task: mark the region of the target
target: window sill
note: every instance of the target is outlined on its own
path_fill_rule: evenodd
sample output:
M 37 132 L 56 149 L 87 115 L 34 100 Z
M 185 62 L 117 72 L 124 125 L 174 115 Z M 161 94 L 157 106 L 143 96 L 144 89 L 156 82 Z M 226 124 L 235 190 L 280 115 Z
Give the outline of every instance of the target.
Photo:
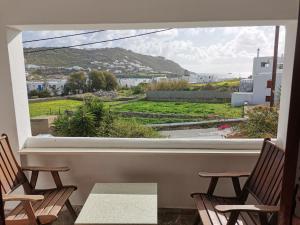
M 80 137 L 76 138 L 72 137 L 30 137 L 27 141 L 24 147 L 20 152 L 22 155 L 37 154 L 84 154 L 107 153 L 134 153 L 153 154 L 151 153 L 160 154 L 230 154 L 234 155 L 236 154 L 255 155 L 259 154 L 263 140 L 264 139 L 205 139 L 201 140 L 191 139 L 151 139 L 129 138 L 84 138 Z

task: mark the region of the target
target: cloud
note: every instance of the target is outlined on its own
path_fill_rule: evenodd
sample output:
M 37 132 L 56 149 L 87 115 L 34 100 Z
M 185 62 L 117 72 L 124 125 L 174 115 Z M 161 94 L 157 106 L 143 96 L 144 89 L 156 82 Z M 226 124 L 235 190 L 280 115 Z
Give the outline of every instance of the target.
M 130 39 L 87 46 L 84 48 L 122 47 L 143 54 L 147 54 L 155 56 L 163 56 L 176 62 L 185 68 L 198 72 L 229 73 L 227 72 L 251 74 L 253 56 L 254 58 L 257 53 L 257 49 L 260 48 L 261 55 L 267 55 L 269 56 L 273 54 L 274 36 L 274 27 L 223 27 L 221 28 L 196 28 L 174 29 L 159 33 Z M 25 45 L 31 47 L 52 46 L 64 46 L 106 40 L 121 37 L 134 35 L 152 31 L 153 30 L 110 30 L 104 32 L 58 39 L 41 42 L 36 42 Z M 78 33 L 78 31 L 49 31 L 35 32 L 25 32 L 23 35 L 24 40 L 50 37 Z M 279 54 L 284 53 L 284 41 L 285 31 L 282 26 L 281 30 L 279 50 Z

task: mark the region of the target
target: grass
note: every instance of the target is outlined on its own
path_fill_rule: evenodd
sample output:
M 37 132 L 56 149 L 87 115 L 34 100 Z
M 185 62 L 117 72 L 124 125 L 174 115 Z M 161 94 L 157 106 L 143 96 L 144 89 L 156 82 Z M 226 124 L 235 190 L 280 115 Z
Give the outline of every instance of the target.
M 171 123 L 188 122 L 194 122 L 201 121 L 198 119 L 190 119 L 172 118 L 151 118 L 133 117 L 122 117 L 122 119 L 130 121 L 132 119 L 133 119 L 138 122 L 142 124 L 154 124 Z
M 210 82 L 209 84 L 212 86 L 217 88 L 226 86 L 229 87 L 238 87 L 240 84 L 240 79 L 231 79 L 233 80 L 228 80 L 216 82 Z M 199 88 L 206 86 L 208 84 L 192 84 L 192 87 Z
M 45 115 L 59 115 L 57 114 L 62 113 L 66 110 L 70 110 L 70 111 L 75 109 L 79 106 L 82 105 L 82 101 L 74 100 L 53 100 L 55 101 L 35 102 L 31 102 L 29 103 L 30 117 L 35 117 Z
M 242 107 L 231 107 L 231 105 L 227 103 L 201 103 L 179 102 L 164 102 L 142 101 L 137 101 L 135 102 L 131 102 L 127 104 L 116 105 L 111 107 L 112 111 L 127 112 L 141 112 L 150 113 L 173 114 L 182 114 L 194 116 L 198 116 L 202 118 L 236 118 L 242 116 Z
M 132 89 L 122 89 L 118 90 L 118 96 L 121 97 L 129 97 L 133 95 L 133 93 Z
M 119 102 L 115 101 L 113 102 L 104 102 L 105 106 L 110 107 L 111 111 L 116 112 L 139 112 L 150 113 L 173 114 L 181 114 L 200 117 L 199 119 L 195 118 L 188 119 L 176 118 L 158 118 L 128 117 L 121 117 L 125 120 L 129 120 L 133 119 L 137 122 L 141 124 L 153 124 L 166 123 L 187 122 L 200 121 L 205 119 L 226 118 L 236 118 L 242 116 L 242 107 L 231 107 L 231 105 L 227 103 L 200 103 L 178 102 L 165 102 L 143 101 L 139 101 L 131 102 L 124 104 L 118 104 Z M 36 102 L 32 102 L 29 104 L 30 108 L 30 116 L 35 117 L 45 115 L 57 115 L 64 112 L 66 110 L 70 111 L 75 110 L 78 106 L 82 105 L 82 101 L 74 100 L 52 100 L 54 101 Z
M 31 102 L 29 103 L 30 117 L 34 117 L 46 115 L 58 115 L 64 113 L 65 110 L 74 111 L 78 106 L 82 105 L 82 101 L 76 100 L 71 100 L 67 99 L 65 100 L 58 100 L 39 102 Z M 111 106 L 115 104 L 116 104 L 120 103 L 116 101 L 112 102 L 104 102 L 105 107 L 106 106 Z

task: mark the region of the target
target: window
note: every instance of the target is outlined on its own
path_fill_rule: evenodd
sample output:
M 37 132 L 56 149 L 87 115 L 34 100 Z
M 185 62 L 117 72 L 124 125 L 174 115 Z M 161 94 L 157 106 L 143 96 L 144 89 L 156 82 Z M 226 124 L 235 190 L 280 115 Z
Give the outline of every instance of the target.
M 270 63 L 268 62 L 261 62 L 261 67 L 264 68 L 268 68 L 270 65 Z
M 255 63 L 255 67 L 269 68 L 272 57 L 265 56 L 263 62 L 253 60 L 250 53 L 245 57 L 243 46 L 238 47 L 233 57 L 231 47 L 220 49 L 220 54 L 213 54 L 212 49 L 220 40 L 210 41 L 217 34 L 230 40 L 235 38 L 246 39 L 246 36 L 229 35 L 224 28 L 172 28 L 174 29 L 83 31 L 78 36 L 76 31 L 65 31 L 62 38 L 69 38 L 68 45 L 61 46 L 61 42 L 51 38 L 59 36 L 55 31 L 47 32 L 51 41 L 24 44 L 29 102 L 33 135 L 75 136 L 94 137 L 161 138 L 187 138 L 196 139 L 219 138 L 253 138 L 267 135 L 276 136 L 278 116 L 277 110 L 270 111 L 268 107 L 260 107 L 268 102 L 269 91 L 265 84 L 270 78 L 270 73 L 250 70 L 248 66 Z M 248 117 L 257 117 L 262 115 L 275 119 L 265 121 L 275 123 L 270 126 L 262 123 L 253 126 L 247 125 Z M 23 34 L 24 40 L 35 40 L 41 37 L 41 33 L 32 31 Z M 277 87 L 275 98 L 277 105 L 280 99 L 280 91 Z M 73 43 L 83 44 L 77 48 L 67 47 Z M 259 133 L 254 129 L 258 126 L 263 126 L 263 132 Z M 207 40 L 199 43 L 199 36 Z M 262 32 L 268 32 L 272 29 L 262 29 Z M 240 54 L 240 60 L 234 59 Z M 277 82 L 281 82 L 280 73 Z M 29 85 L 35 83 L 40 86 Z M 273 130 L 266 130 L 271 126 Z M 98 44 L 89 44 L 90 41 Z M 211 29 L 209 33 L 204 30 Z M 268 41 L 273 42 L 272 38 Z
M 283 63 L 279 63 L 281 64 L 278 64 L 278 69 L 281 69 L 282 71 L 283 67 Z

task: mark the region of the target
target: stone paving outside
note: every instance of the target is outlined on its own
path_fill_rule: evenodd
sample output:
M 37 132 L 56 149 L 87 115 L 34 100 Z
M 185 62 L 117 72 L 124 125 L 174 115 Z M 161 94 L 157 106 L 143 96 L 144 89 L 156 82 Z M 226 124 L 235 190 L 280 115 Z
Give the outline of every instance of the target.
M 196 210 L 188 209 L 159 209 L 158 212 L 158 225 L 193 225 L 196 213 Z M 66 209 L 62 209 L 64 210 L 59 214 L 59 218 L 55 223 L 54 221 L 53 225 L 73 225 L 74 223 L 69 213 Z M 79 214 L 80 208 L 80 207 L 76 207 L 76 210 Z

